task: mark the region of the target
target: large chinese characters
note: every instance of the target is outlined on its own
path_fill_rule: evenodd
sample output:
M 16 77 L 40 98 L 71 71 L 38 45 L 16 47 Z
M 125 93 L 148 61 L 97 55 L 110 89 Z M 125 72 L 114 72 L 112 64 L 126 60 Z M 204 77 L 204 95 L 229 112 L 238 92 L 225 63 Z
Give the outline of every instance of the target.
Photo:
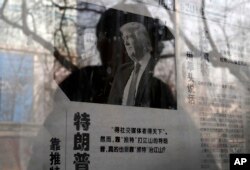
M 88 132 L 90 124 L 90 118 L 89 114 L 85 113 L 80 113 L 78 112 L 74 114 L 74 125 L 76 129 L 77 133 L 75 134 L 74 135 L 74 143 L 73 150 L 76 151 L 78 151 L 74 154 L 74 158 L 75 170 L 88 170 L 89 168 L 90 161 L 89 160 L 89 156 L 90 158 L 89 152 L 90 136 Z

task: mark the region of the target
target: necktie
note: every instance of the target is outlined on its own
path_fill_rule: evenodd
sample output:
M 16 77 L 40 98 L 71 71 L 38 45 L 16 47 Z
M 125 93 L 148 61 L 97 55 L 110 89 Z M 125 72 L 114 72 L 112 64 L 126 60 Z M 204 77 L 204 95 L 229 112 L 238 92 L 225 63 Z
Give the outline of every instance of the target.
M 131 82 L 129 89 L 128 97 L 127 101 L 127 105 L 129 106 L 133 106 L 135 104 L 135 100 L 136 86 L 138 75 L 140 68 L 140 64 L 138 63 L 136 63 L 134 69 Z

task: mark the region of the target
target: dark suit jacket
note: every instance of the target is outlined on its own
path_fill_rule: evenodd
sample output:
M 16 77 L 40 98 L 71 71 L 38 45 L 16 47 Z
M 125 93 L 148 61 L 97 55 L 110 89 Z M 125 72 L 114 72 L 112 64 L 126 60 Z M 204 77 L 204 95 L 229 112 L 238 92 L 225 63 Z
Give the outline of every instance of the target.
M 153 72 L 155 64 L 155 62 L 152 57 L 149 61 L 148 65 L 147 65 L 139 83 L 136 96 L 135 102 L 135 106 L 159 108 L 177 109 L 177 104 L 175 99 L 173 96 L 172 92 L 169 87 L 160 80 L 154 77 L 153 76 Z M 134 64 L 133 62 L 129 63 L 126 63 L 122 65 L 118 69 L 113 82 L 110 93 L 108 101 L 109 104 L 116 104 L 121 105 L 122 103 L 123 93 L 128 80 L 133 70 Z

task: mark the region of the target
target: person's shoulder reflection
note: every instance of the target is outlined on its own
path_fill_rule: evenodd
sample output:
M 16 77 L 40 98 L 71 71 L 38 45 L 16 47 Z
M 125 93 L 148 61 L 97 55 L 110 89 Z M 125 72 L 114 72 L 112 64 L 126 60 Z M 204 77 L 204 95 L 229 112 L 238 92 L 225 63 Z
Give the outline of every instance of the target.
M 110 88 L 110 78 L 108 75 L 107 68 L 103 66 L 87 66 L 74 72 L 66 78 L 63 82 L 59 84 L 59 86 L 68 98 L 72 101 L 88 102 L 101 103 L 106 103 Z
M 115 64 L 113 59 L 114 55 L 114 51 L 118 49 L 117 46 L 118 43 L 116 43 L 112 36 L 107 36 L 107 34 L 109 27 L 106 25 L 113 21 L 109 21 L 107 17 L 108 12 L 104 12 L 101 17 L 96 26 L 96 39 L 97 37 L 96 45 L 102 65 L 90 66 L 86 66 L 80 69 L 78 69 L 71 73 L 64 81 L 58 85 L 68 98 L 72 101 L 88 102 L 95 103 L 107 103 L 108 97 L 110 91 L 111 85 L 113 78 L 113 72 Z M 115 16 L 111 18 L 116 19 Z

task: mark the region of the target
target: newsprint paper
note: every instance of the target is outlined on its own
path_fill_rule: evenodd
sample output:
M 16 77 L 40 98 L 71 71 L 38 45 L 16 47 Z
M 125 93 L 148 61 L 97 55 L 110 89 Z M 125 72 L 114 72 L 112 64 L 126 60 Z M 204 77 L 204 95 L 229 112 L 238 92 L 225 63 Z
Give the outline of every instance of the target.
M 249 9 L 250 5 L 248 1 L 180 0 L 132 0 L 118 1 L 109 0 L 101 1 L 76 0 L 74 1 L 44 1 L 46 11 L 46 26 L 42 28 L 47 31 L 46 35 L 37 36 L 28 32 L 23 31 L 28 43 L 38 42 L 46 49 L 50 43 L 44 43 L 43 39 L 50 41 L 53 48 L 52 53 L 42 55 L 49 55 L 56 60 L 52 62 L 52 69 L 44 74 L 29 74 L 34 77 L 31 81 L 36 82 L 53 72 L 53 81 L 40 88 L 35 85 L 23 91 L 23 95 L 31 91 L 33 95 L 40 90 L 45 89 L 39 96 L 39 100 L 35 97 L 27 101 L 24 110 L 29 104 L 33 109 L 30 114 L 37 118 L 22 120 L 17 150 L 14 155 L 20 163 L 9 163 L 7 151 L 0 147 L 0 169 L 6 167 L 33 170 L 183 170 L 230 170 L 230 154 L 250 154 L 250 64 Z M 1 113 L 8 107 L 4 102 L 8 95 L 4 83 L 1 83 Z M 235 159 L 232 165 L 241 167 L 250 162 L 246 157 Z M 29 122 L 34 120 L 37 128 L 31 133 L 22 122 Z M 30 68 L 38 69 L 37 62 L 44 64 L 46 60 L 38 59 Z M 6 50 L 0 53 L 0 62 L 10 53 Z M 53 95 L 48 95 L 48 84 L 54 87 Z M 7 81 L 7 77 L 1 76 L 1 82 Z M 28 80 L 21 76 L 23 85 Z M 0 71 L 5 74 L 4 67 L 0 66 Z M 14 24 L 14 30 L 22 27 Z M 24 23 L 32 20 L 30 16 Z M 21 42 L 14 47 L 23 46 Z M 23 4 L 21 8 L 30 7 Z M 30 50 L 35 48 L 24 47 Z M 7 68 L 16 67 L 12 65 Z M 13 120 L 19 118 L 14 116 Z

